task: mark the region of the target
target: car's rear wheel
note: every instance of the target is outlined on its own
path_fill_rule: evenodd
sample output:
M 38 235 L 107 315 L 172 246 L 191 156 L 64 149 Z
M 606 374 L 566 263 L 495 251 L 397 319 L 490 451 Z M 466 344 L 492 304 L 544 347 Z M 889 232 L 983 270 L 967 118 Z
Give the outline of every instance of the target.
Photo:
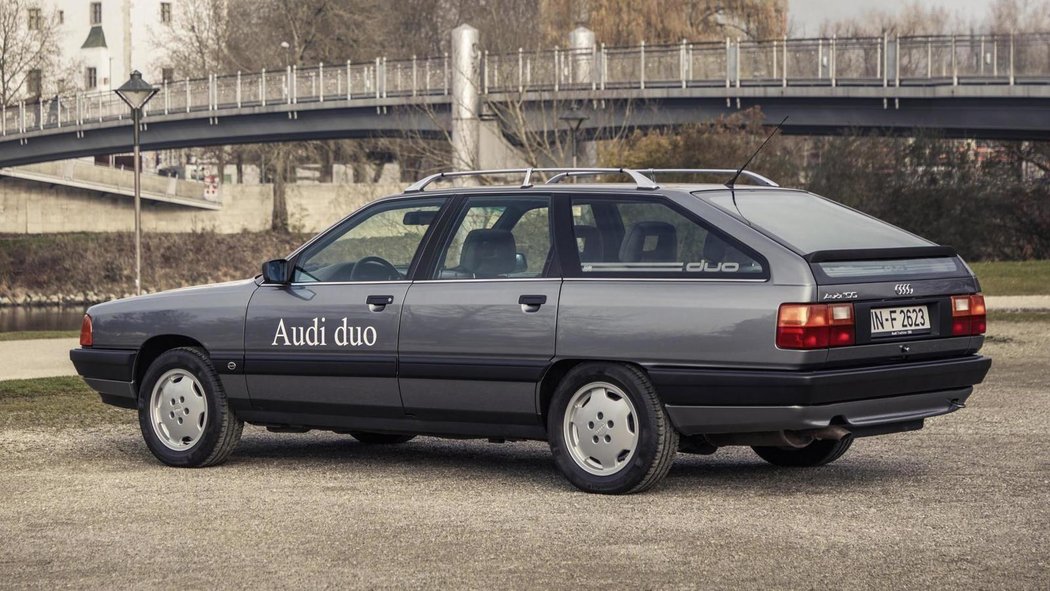
M 220 380 L 209 359 L 200 349 L 185 347 L 170 350 L 162 354 L 151 364 L 144 377 L 140 390 L 138 406 L 141 432 L 150 451 L 165 464 L 182 467 L 204 467 L 218 464 L 226 460 L 239 440 L 244 425 L 232 412 Z
M 752 448 L 759 457 L 772 464 L 784 467 L 813 467 L 825 465 L 838 459 L 852 446 L 853 436 L 848 436 L 840 440 L 817 440 L 802 448 L 776 447 L 768 447 L 756 446 Z
M 571 370 L 560 382 L 552 398 L 548 415 L 548 432 L 550 444 L 557 466 L 570 482 L 584 491 L 605 494 L 620 494 L 640 492 L 652 487 L 666 475 L 678 449 L 678 437 L 648 377 L 636 367 L 614 363 L 585 363 Z
M 358 431 L 352 431 L 348 433 L 360 442 L 366 444 L 374 444 L 378 445 L 389 444 L 399 444 L 408 442 L 415 438 L 415 435 L 392 434 Z

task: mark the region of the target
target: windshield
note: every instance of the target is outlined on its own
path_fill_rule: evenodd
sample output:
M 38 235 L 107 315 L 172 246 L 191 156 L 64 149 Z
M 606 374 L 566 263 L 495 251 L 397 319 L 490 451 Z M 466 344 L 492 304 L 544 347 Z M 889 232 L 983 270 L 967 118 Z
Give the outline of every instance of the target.
M 736 189 L 736 208 L 730 192 L 702 193 L 711 202 L 732 214 L 739 214 L 752 224 L 804 254 L 828 250 L 876 249 L 930 246 L 934 244 L 903 230 L 827 199 L 801 191 Z

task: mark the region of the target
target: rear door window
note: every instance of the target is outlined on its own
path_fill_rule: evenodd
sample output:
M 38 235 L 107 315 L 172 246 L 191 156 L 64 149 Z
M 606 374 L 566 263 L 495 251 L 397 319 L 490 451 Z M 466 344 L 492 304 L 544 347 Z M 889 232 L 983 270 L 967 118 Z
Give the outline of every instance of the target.
M 579 262 L 580 275 L 584 277 L 654 277 L 687 278 L 765 279 L 768 275 L 767 264 L 758 254 L 699 220 L 661 201 L 591 197 L 572 198 L 572 230 Z
M 434 279 L 478 279 L 535 278 L 543 276 L 552 252 L 552 236 L 549 217 L 549 198 L 513 196 L 505 197 L 485 197 L 470 197 L 460 213 L 453 232 L 440 253 Z

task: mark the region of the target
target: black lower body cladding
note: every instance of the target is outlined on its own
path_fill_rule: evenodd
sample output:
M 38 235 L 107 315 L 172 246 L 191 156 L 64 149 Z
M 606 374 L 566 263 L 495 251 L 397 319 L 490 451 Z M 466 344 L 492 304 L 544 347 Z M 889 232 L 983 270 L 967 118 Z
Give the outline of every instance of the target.
M 815 405 L 964 388 L 980 383 L 990 369 L 991 359 L 975 355 L 959 358 L 854 368 L 805 371 L 729 370 L 652 366 L 646 368 L 663 401 L 670 405 L 738 405 L 742 406 L 791 405 Z
M 765 371 L 732 371 L 650 368 L 650 374 L 677 429 L 684 435 L 818 429 L 833 424 L 863 428 L 922 419 L 952 412 L 962 407 L 972 392 L 972 386 L 983 380 L 991 365 L 990 359 L 978 355 L 963 358 L 863 368 L 797 372 Z

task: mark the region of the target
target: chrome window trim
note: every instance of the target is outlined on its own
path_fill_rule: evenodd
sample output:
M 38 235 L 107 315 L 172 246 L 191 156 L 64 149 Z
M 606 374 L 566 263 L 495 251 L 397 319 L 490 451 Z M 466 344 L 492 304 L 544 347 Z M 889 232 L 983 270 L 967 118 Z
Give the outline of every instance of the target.
M 771 279 L 765 278 L 751 279 L 739 278 L 741 279 L 727 278 L 691 278 L 685 277 L 679 278 L 657 277 L 573 277 L 569 278 L 564 278 L 564 281 L 595 281 L 636 282 L 712 282 L 735 283 L 769 283 Z
M 460 278 L 438 279 L 423 279 L 417 280 L 413 283 L 425 283 L 430 284 L 435 283 L 439 284 L 448 283 L 468 283 L 491 282 L 495 283 L 518 282 L 533 282 L 538 281 L 559 282 L 565 280 L 560 277 L 537 277 L 533 278 L 490 278 L 472 279 Z
M 404 280 L 382 281 L 355 281 L 333 282 L 295 282 L 287 284 L 268 284 L 264 283 L 263 285 L 293 287 L 306 287 L 326 285 L 384 285 L 411 284 L 412 280 Z

